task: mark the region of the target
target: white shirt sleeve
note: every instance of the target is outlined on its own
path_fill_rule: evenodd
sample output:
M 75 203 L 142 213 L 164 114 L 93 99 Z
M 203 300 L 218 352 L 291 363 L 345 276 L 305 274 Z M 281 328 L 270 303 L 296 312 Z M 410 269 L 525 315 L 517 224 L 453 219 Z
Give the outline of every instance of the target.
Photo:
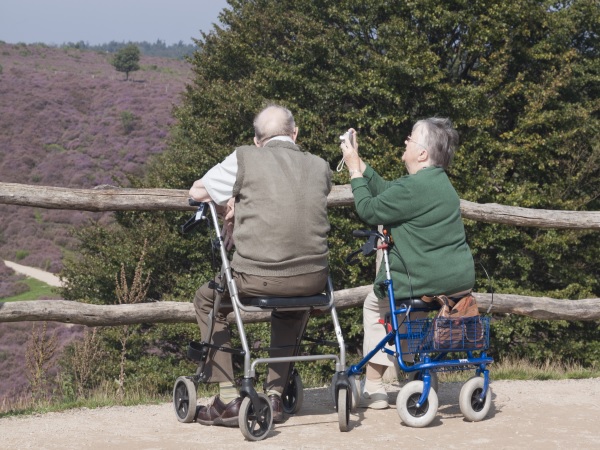
M 224 161 L 211 168 L 202 178 L 205 189 L 213 201 L 219 205 L 225 204 L 233 195 L 233 187 L 235 183 L 237 175 L 238 167 L 236 152 L 236 150 L 226 157 Z

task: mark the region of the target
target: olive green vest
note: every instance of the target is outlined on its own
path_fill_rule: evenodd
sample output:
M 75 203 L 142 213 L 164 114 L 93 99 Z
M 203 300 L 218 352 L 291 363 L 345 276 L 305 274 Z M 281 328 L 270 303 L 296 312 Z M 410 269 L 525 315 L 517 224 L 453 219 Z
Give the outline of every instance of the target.
M 236 271 L 253 275 L 272 276 L 292 276 L 317 272 L 327 267 L 328 248 L 327 235 L 330 228 L 327 215 L 327 196 L 331 189 L 331 171 L 326 161 L 302 150 L 291 142 L 272 140 L 263 147 L 245 146 L 236 149 L 238 168 L 233 194 L 236 198 L 234 237 L 236 248 L 231 265 Z

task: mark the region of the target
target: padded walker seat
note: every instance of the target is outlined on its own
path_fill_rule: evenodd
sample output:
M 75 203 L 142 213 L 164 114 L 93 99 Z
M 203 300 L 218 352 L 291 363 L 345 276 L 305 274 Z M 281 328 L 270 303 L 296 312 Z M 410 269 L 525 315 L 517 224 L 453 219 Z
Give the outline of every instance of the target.
M 410 298 L 404 299 L 396 300 L 395 305 L 396 303 L 396 308 L 400 308 L 401 306 L 410 307 L 412 311 L 416 310 L 425 311 L 431 311 L 440 309 L 439 303 L 434 301 L 429 303 L 425 302 L 419 298 Z
M 315 294 L 317 295 L 298 297 L 250 297 L 240 298 L 240 302 L 245 306 L 249 306 L 258 307 L 262 309 L 277 309 L 322 308 L 330 305 L 330 297 L 326 294 Z

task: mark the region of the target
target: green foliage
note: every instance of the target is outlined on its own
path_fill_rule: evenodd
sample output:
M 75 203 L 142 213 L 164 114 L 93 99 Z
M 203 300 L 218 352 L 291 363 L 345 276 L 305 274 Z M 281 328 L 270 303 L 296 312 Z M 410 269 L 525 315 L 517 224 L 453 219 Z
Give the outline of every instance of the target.
M 134 44 L 130 44 L 117 51 L 113 57 L 111 63 L 117 71 L 126 73 L 126 80 L 128 80 L 130 72 L 136 71 L 140 69 L 139 63 L 140 57 L 140 51 L 138 47 Z
M 122 111 L 120 115 L 122 127 L 123 127 L 124 134 L 130 134 L 135 128 L 137 118 L 134 114 L 129 111 Z
M 29 251 L 25 250 L 17 250 L 15 253 L 15 258 L 18 262 L 19 261 L 25 258 L 29 255 Z
M 293 111 L 300 130 L 298 141 L 303 148 L 324 158 L 334 168 L 340 158 L 338 135 L 350 126 L 358 130 L 361 156 L 388 180 L 406 174 L 401 159 L 403 143 L 415 120 L 434 115 L 451 117 L 460 132 L 462 144 L 449 173 L 461 198 L 475 202 L 563 210 L 598 210 L 600 198 L 600 106 L 599 61 L 600 11 L 595 0 L 575 0 L 565 3 L 542 0 L 414 0 L 395 2 L 380 0 L 316 0 L 308 3 L 285 0 L 232 0 L 219 19 L 225 25 L 204 36 L 190 60 L 195 74 L 174 114 L 177 120 L 168 149 L 151 163 L 144 179 L 135 181 L 134 187 L 185 189 L 238 145 L 253 142 L 252 117 L 268 102 L 282 103 Z M 177 213 L 120 213 L 113 229 L 95 227 L 79 232 L 82 255 L 65 265 L 66 297 L 106 303 L 113 297 L 112 280 L 122 260 L 131 271 L 135 250 L 145 236 L 149 240 L 147 267 L 152 271 L 151 296 L 163 299 L 191 299 L 196 285 L 212 277 L 206 237 L 180 235 L 176 228 L 187 218 Z M 493 277 L 495 291 L 572 298 L 600 295 L 600 250 L 595 232 L 543 230 L 466 221 L 467 236 L 475 255 Z M 532 321 L 512 317 L 495 325 L 494 347 L 500 357 L 514 351 L 530 352 L 536 360 L 548 354 L 540 342 L 562 357 L 589 362 L 597 353 L 592 344 L 573 346 L 570 335 L 585 336 L 588 341 L 598 341 L 598 330 L 589 324 Z M 351 207 L 331 209 L 330 265 L 336 290 L 371 283 L 374 276 L 374 259 L 351 267 L 344 263 L 345 255 L 360 244 L 351 237 L 351 230 L 363 226 Z M 342 325 L 345 337 L 357 348 L 361 338 L 359 309 L 344 314 Z M 334 173 L 335 184 L 348 183 L 346 173 Z
M 525 359 L 535 363 L 542 363 L 549 360 L 570 362 L 576 361 L 585 367 L 594 367 L 600 360 L 600 343 L 598 339 L 600 328 L 599 323 L 586 322 L 546 321 L 521 317 L 510 316 L 493 323 L 491 334 L 491 344 L 492 354 L 495 358 L 502 359 L 512 358 Z
M 108 43 L 96 45 L 91 45 L 83 41 L 75 42 L 69 42 L 60 46 L 63 48 L 74 48 L 82 50 L 92 50 L 103 54 L 108 53 L 114 53 L 129 45 L 134 45 L 139 48 L 142 55 L 162 57 L 178 59 L 183 59 L 187 56 L 191 55 L 195 49 L 194 44 L 184 44 L 182 40 L 177 43 L 169 45 L 159 39 L 153 43 L 145 41 L 139 42 L 121 42 L 111 41 Z
M 186 352 L 187 343 L 192 340 L 198 340 L 198 329 L 196 325 L 186 324 L 170 325 L 143 325 L 131 326 L 131 332 L 127 344 L 127 358 L 125 366 L 125 381 L 128 393 L 142 387 L 149 396 L 163 394 L 172 390 L 174 380 L 180 375 L 191 375 L 195 372 L 196 366 L 182 357 Z M 116 327 L 99 328 L 98 335 L 103 350 L 102 357 L 95 360 L 96 366 L 87 386 L 87 393 L 92 392 L 105 380 L 114 380 L 114 387 L 116 392 L 120 371 L 121 349 L 121 331 Z M 78 391 L 75 381 L 74 344 L 65 351 L 61 361 L 64 393 L 74 393 Z

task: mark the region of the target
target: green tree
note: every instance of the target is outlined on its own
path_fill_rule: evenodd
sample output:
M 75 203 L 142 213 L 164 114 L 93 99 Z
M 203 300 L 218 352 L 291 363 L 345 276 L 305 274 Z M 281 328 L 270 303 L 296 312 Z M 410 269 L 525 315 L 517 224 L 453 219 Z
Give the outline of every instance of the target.
M 130 72 L 136 71 L 140 69 L 139 63 L 140 57 L 140 51 L 138 47 L 134 44 L 129 44 L 116 52 L 113 58 L 112 57 L 111 63 L 115 68 L 119 72 L 124 72 L 126 75 L 126 80 L 128 80 Z
M 597 210 L 600 205 L 600 106 L 599 61 L 600 11 L 595 0 L 550 1 L 546 0 L 409 0 L 395 3 L 384 0 L 315 0 L 307 3 L 288 0 L 230 0 L 230 7 L 219 16 L 223 25 L 197 41 L 198 49 L 191 58 L 195 76 L 184 92 L 182 104 L 173 112 L 177 120 L 168 149 L 148 166 L 147 175 L 134 186 L 186 189 L 203 173 L 230 153 L 236 145 L 252 142 L 252 117 L 267 102 L 283 103 L 293 111 L 300 128 L 299 145 L 327 160 L 334 169 L 340 158 L 338 135 L 351 125 L 359 131 L 361 155 L 388 180 L 406 173 L 400 158 L 404 141 L 416 119 L 437 115 L 453 118 L 463 141 L 449 174 L 462 199 L 483 203 L 491 202 L 533 208 Z M 176 227 L 186 219 L 177 213 L 119 213 L 114 230 L 95 227 L 82 231 L 81 256 L 65 264 L 65 276 L 71 283 L 64 296 L 109 302 L 111 282 L 122 261 L 133 270 L 132 248 L 140 246 L 144 234 L 150 242 L 146 262 L 153 275 L 150 290 L 157 298 L 190 300 L 196 286 L 211 276 L 206 238 L 181 236 Z M 520 228 L 467 221 L 468 240 L 476 256 L 493 276 L 496 291 L 573 298 L 600 294 L 600 251 L 595 232 Z M 558 357 L 570 333 L 582 329 L 588 341 L 564 357 L 589 361 L 589 355 L 598 355 L 598 324 L 564 324 L 551 331 L 546 322 L 516 320 L 499 322 L 496 345 L 504 351 L 514 342 L 553 340 Z M 349 231 L 362 226 L 351 207 L 331 209 L 330 265 L 336 289 L 372 283 L 375 261 L 349 267 L 343 262 L 346 254 L 358 245 Z M 360 310 L 344 313 L 344 335 L 354 345 L 360 344 Z M 337 185 L 349 182 L 345 173 L 334 174 Z M 482 279 L 476 289 L 486 289 Z

